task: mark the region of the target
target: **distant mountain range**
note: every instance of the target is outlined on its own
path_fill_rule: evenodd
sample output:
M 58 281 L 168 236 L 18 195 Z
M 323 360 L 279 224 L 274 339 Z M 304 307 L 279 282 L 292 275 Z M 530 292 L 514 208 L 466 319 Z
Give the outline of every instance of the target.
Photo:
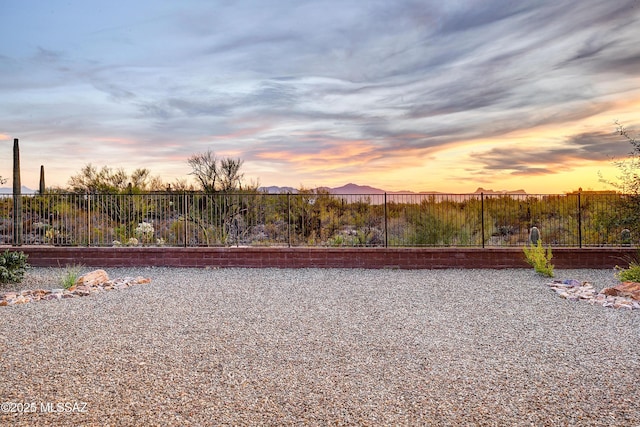
M 25 186 L 21 186 L 21 194 L 34 194 L 38 192 Z M 0 187 L 0 194 L 13 194 L 13 188 L 11 187 Z
M 423 191 L 419 192 L 409 191 L 388 191 L 370 186 L 351 183 L 338 187 L 333 188 L 325 187 L 319 187 L 318 190 L 325 190 L 332 194 L 341 195 L 363 195 L 402 194 L 449 194 L 447 193 L 432 191 Z M 505 190 L 495 191 L 491 189 L 486 189 L 479 187 L 473 192 L 468 194 L 503 195 L 518 195 L 527 194 L 525 190 L 521 189 L 517 190 Z M 290 193 L 294 194 L 298 193 L 298 189 L 291 187 L 268 186 L 270 187 L 260 187 L 259 190 L 270 194 L 275 194 Z M 0 187 L 0 194 L 12 194 L 14 190 L 10 187 Z M 22 194 L 35 194 L 37 191 L 22 185 Z
M 350 183 L 343 186 L 334 188 L 324 187 L 319 188 L 327 191 L 332 194 L 341 195 L 347 195 L 352 194 L 356 195 L 365 194 L 440 194 L 448 194 L 443 192 L 431 191 L 423 191 L 419 192 L 409 191 L 389 191 L 365 185 L 361 185 Z M 473 192 L 468 194 L 503 195 L 514 195 L 527 194 L 525 190 L 521 189 L 517 190 L 503 190 L 495 191 L 491 189 L 486 189 L 479 187 Z M 271 194 L 288 193 L 296 194 L 298 190 L 292 187 L 285 187 L 271 186 L 269 187 L 261 187 L 260 190 Z

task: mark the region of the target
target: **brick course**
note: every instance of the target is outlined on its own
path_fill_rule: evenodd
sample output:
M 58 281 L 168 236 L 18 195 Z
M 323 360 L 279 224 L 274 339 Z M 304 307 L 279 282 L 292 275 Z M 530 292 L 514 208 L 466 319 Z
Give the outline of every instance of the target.
M 0 249 L 20 250 L 29 255 L 28 262 L 34 267 L 62 267 L 75 264 L 97 267 L 156 266 L 181 267 L 248 267 L 307 268 L 311 267 L 330 268 L 391 268 L 414 269 L 467 268 L 531 268 L 524 260 L 522 248 L 338 248 L 224 247 L 204 247 L 194 248 L 172 247 L 77 247 L 22 246 L 18 247 L 4 247 Z M 553 248 L 553 264 L 558 268 L 576 269 L 581 268 L 613 268 L 617 265 L 626 266 L 629 259 L 639 254 L 636 248 L 559 248 Z

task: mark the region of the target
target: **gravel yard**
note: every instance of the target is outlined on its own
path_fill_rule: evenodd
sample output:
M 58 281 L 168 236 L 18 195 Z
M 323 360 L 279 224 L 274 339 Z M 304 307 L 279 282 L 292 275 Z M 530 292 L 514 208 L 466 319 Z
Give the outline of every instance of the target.
M 614 309 L 561 299 L 544 284 L 549 281 L 528 269 L 502 270 L 174 269 L 165 268 L 139 268 L 131 269 L 106 269 L 110 277 L 149 276 L 152 283 L 81 298 L 0 307 L 0 401 L 3 410 L 36 410 L 31 413 L 0 413 L 0 425 L 49 426 L 81 425 L 112 426 L 305 425 L 519 425 L 640 426 L 640 312 Z M 557 270 L 556 277 L 590 281 L 599 289 L 617 283 L 611 270 Z M 22 287 L 59 287 L 55 280 L 61 270 L 34 268 Z

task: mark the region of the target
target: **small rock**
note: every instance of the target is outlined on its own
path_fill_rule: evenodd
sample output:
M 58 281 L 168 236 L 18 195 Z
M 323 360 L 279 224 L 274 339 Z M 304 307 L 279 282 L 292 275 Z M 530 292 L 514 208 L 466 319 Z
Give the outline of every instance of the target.
M 105 270 L 99 269 L 100 270 L 95 270 L 84 275 L 78 278 L 76 282 L 76 286 L 82 284 L 92 286 L 98 285 L 109 281 L 108 275 Z
M 581 286 L 581 282 L 578 281 L 574 279 L 570 279 L 568 280 L 564 280 L 562 283 L 569 286 L 570 287 L 574 287 Z
M 640 301 L 640 283 L 634 282 L 625 282 L 613 287 L 603 289 L 602 293 L 612 296 L 620 296 L 627 297 L 636 301 Z
M 14 304 L 22 304 L 27 303 L 31 301 L 31 298 L 27 296 L 19 295 L 14 299 Z

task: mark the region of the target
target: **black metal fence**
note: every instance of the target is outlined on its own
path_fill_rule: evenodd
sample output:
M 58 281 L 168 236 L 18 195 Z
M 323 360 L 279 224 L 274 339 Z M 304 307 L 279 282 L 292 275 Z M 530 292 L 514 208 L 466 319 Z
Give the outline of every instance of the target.
M 0 196 L 0 245 L 128 246 L 380 246 L 389 247 L 448 246 L 473 247 L 520 246 L 527 244 L 530 227 L 538 227 L 545 244 L 573 247 L 635 244 L 640 231 L 636 213 L 640 208 L 634 196 L 614 194 L 518 195 L 452 194 L 363 194 L 341 195 L 309 193 L 303 194 L 248 194 L 155 193 L 151 194 L 61 194 L 23 195 L 19 204 L 14 204 L 12 195 Z M 15 205 L 23 207 L 17 216 L 13 214 Z

